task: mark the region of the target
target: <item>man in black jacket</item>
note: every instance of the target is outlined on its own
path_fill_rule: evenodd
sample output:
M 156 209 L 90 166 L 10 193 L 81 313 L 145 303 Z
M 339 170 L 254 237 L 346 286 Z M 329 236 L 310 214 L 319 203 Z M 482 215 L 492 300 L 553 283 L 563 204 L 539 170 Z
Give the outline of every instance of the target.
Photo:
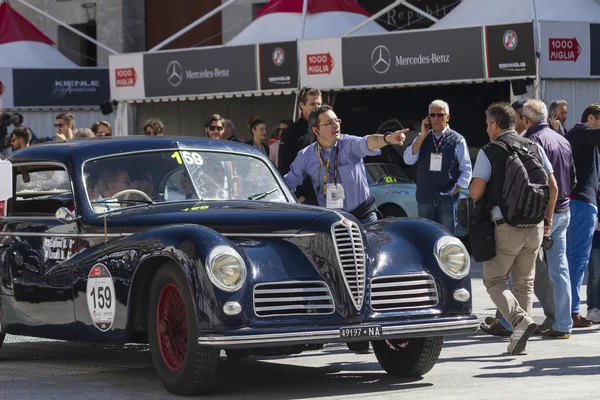
M 598 150 L 600 146 L 600 102 L 589 106 L 583 112 L 581 122 L 576 124 L 565 136 L 570 143 L 572 148 L 577 178 L 577 183 L 571 194 L 570 208 L 571 218 L 567 231 L 567 255 L 572 295 L 572 318 L 574 327 L 588 327 L 592 325 L 592 321 L 582 317 L 580 313 L 580 299 L 579 295 L 586 266 L 590 256 L 593 238 L 598 211 L 596 201 L 596 194 L 598 190 L 600 161 L 598 155 Z
M 311 144 L 315 142 L 315 136 L 309 128 L 308 123 L 308 119 L 312 110 L 322 105 L 321 91 L 310 87 L 306 87 L 301 90 L 299 98 L 299 106 L 302 113 L 300 118 L 295 122 L 286 130 L 281 135 L 279 147 L 278 169 L 283 176 L 290 171 L 290 166 L 295 159 L 299 151 Z M 306 204 L 318 205 L 316 197 L 311 181 L 307 178 L 302 185 L 298 187 L 295 193 L 300 202 Z

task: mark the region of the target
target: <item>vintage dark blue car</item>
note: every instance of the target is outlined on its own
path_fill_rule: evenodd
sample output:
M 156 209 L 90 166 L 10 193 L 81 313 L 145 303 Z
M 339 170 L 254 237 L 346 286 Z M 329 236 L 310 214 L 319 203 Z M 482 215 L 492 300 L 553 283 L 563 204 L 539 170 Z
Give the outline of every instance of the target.
M 96 343 L 148 343 L 157 373 L 168 392 L 184 395 L 204 392 L 213 385 L 222 349 L 232 361 L 250 355 L 294 354 L 330 343 L 370 343 L 382 368 L 392 376 L 419 376 L 429 371 L 438 359 L 445 336 L 476 331 L 477 319 L 471 314 L 470 257 L 460 241 L 446 233 L 439 225 L 418 219 L 388 219 L 362 226 L 349 213 L 299 204 L 269 159 L 248 144 L 188 138 L 128 137 L 89 139 L 35 145 L 12 154 L 8 168 L 12 189 L 4 201 L 0 235 L 1 336 L 9 334 Z

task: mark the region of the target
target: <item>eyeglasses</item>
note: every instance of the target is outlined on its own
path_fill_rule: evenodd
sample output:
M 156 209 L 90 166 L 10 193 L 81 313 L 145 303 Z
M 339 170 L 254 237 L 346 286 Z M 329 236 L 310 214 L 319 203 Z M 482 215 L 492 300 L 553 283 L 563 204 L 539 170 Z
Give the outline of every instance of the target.
M 212 125 L 207 128 L 211 131 L 214 131 L 215 129 L 219 131 L 225 130 L 224 129 L 224 127 L 220 126 L 214 126 Z
M 447 114 L 443 113 L 430 113 L 429 116 L 431 118 L 442 118 Z
M 112 136 L 111 133 L 108 132 L 104 133 L 106 132 L 97 132 L 96 135 L 97 137 Z
M 61 123 L 56 124 L 55 122 L 54 127 L 59 127 L 61 128 L 66 125 Z
M 325 126 L 331 128 L 335 122 L 337 125 L 341 125 L 342 121 L 341 119 L 337 118 L 335 119 L 330 121 L 324 124 L 320 124 L 319 126 Z
M 281 132 L 285 130 L 286 129 L 288 128 L 277 128 L 277 131 Z

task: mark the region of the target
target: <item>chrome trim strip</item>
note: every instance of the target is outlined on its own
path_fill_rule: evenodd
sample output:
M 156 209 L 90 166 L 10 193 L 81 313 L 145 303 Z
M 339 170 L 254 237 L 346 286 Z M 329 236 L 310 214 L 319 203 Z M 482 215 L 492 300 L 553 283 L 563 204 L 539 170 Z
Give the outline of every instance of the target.
M 105 238 L 105 233 L 61 233 L 39 232 L 0 232 L 0 236 L 11 236 L 38 237 L 36 236 L 45 237 L 100 237 Z M 222 236 L 229 237 L 242 237 L 240 238 L 251 237 L 255 238 L 258 237 L 288 238 L 301 237 L 311 237 L 317 235 L 314 233 L 292 234 L 264 234 L 250 233 L 246 234 L 240 233 L 221 233 Z M 106 237 L 126 237 L 134 235 L 136 233 L 108 233 Z M 0 218 L 0 222 L 4 221 Z
M 57 221 L 57 219 L 53 216 L 6 216 L 0 218 L 0 222 L 9 222 L 30 221 Z
M 289 234 L 280 234 L 258 233 L 219 233 L 223 236 L 228 237 L 242 237 L 240 238 L 248 237 L 265 237 L 284 238 L 307 237 L 312 237 L 316 235 L 316 233 L 311 233 Z
M 12 236 L 35 237 L 58 237 L 65 238 L 63 237 L 72 238 L 96 238 L 113 237 L 125 237 L 133 234 L 119 233 L 109 233 L 105 235 L 104 233 L 65 233 L 43 232 L 10 232 L 0 231 L 0 236 Z
M 232 345 L 253 345 L 260 344 L 267 346 L 276 343 L 296 342 L 301 341 L 305 343 L 328 341 L 334 343 L 348 341 L 340 338 L 339 333 L 340 325 L 334 329 L 330 329 L 315 331 L 305 331 L 252 335 L 254 334 L 223 336 L 211 335 L 198 337 L 198 344 L 212 347 Z M 415 334 L 436 333 L 443 335 L 444 331 L 451 331 L 461 330 L 465 333 L 476 331 L 480 322 L 476 319 L 471 320 L 448 321 L 425 324 L 417 324 L 390 326 L 382 326 L 382 339 L 404 337 Z M 346 327 L 367 328 L 370 326 L 377 325 L 377 321 L 368 324 L 350 325 Z

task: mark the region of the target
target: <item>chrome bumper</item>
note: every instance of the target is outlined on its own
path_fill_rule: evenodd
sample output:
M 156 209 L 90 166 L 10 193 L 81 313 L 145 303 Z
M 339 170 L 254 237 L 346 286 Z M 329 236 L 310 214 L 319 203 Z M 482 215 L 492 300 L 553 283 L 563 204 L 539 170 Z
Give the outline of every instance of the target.
M 478 329 L 479 323 L 475 315 L 465 319 L 440 321 L 414 324 L 395 324 L 372 322 L 348 326 L 327 327 L 323 329 L 305 330 L 299 328 L 295 331 L 282 331 L 272 332 L 247 328 L 235 331 L 228 331 L 222 334 L 201 335 L 197 338 L 199 345 L 224 349 L 270 347 L 304 344 L 312 344 L 375 340 L 395 339 L 453 335 L 472 333 Z M 367 328 L 376 325 L 382 326 L 382 335 L 377 337 L 345 338 L 340 338 L 340 328 L 345 327 Z

